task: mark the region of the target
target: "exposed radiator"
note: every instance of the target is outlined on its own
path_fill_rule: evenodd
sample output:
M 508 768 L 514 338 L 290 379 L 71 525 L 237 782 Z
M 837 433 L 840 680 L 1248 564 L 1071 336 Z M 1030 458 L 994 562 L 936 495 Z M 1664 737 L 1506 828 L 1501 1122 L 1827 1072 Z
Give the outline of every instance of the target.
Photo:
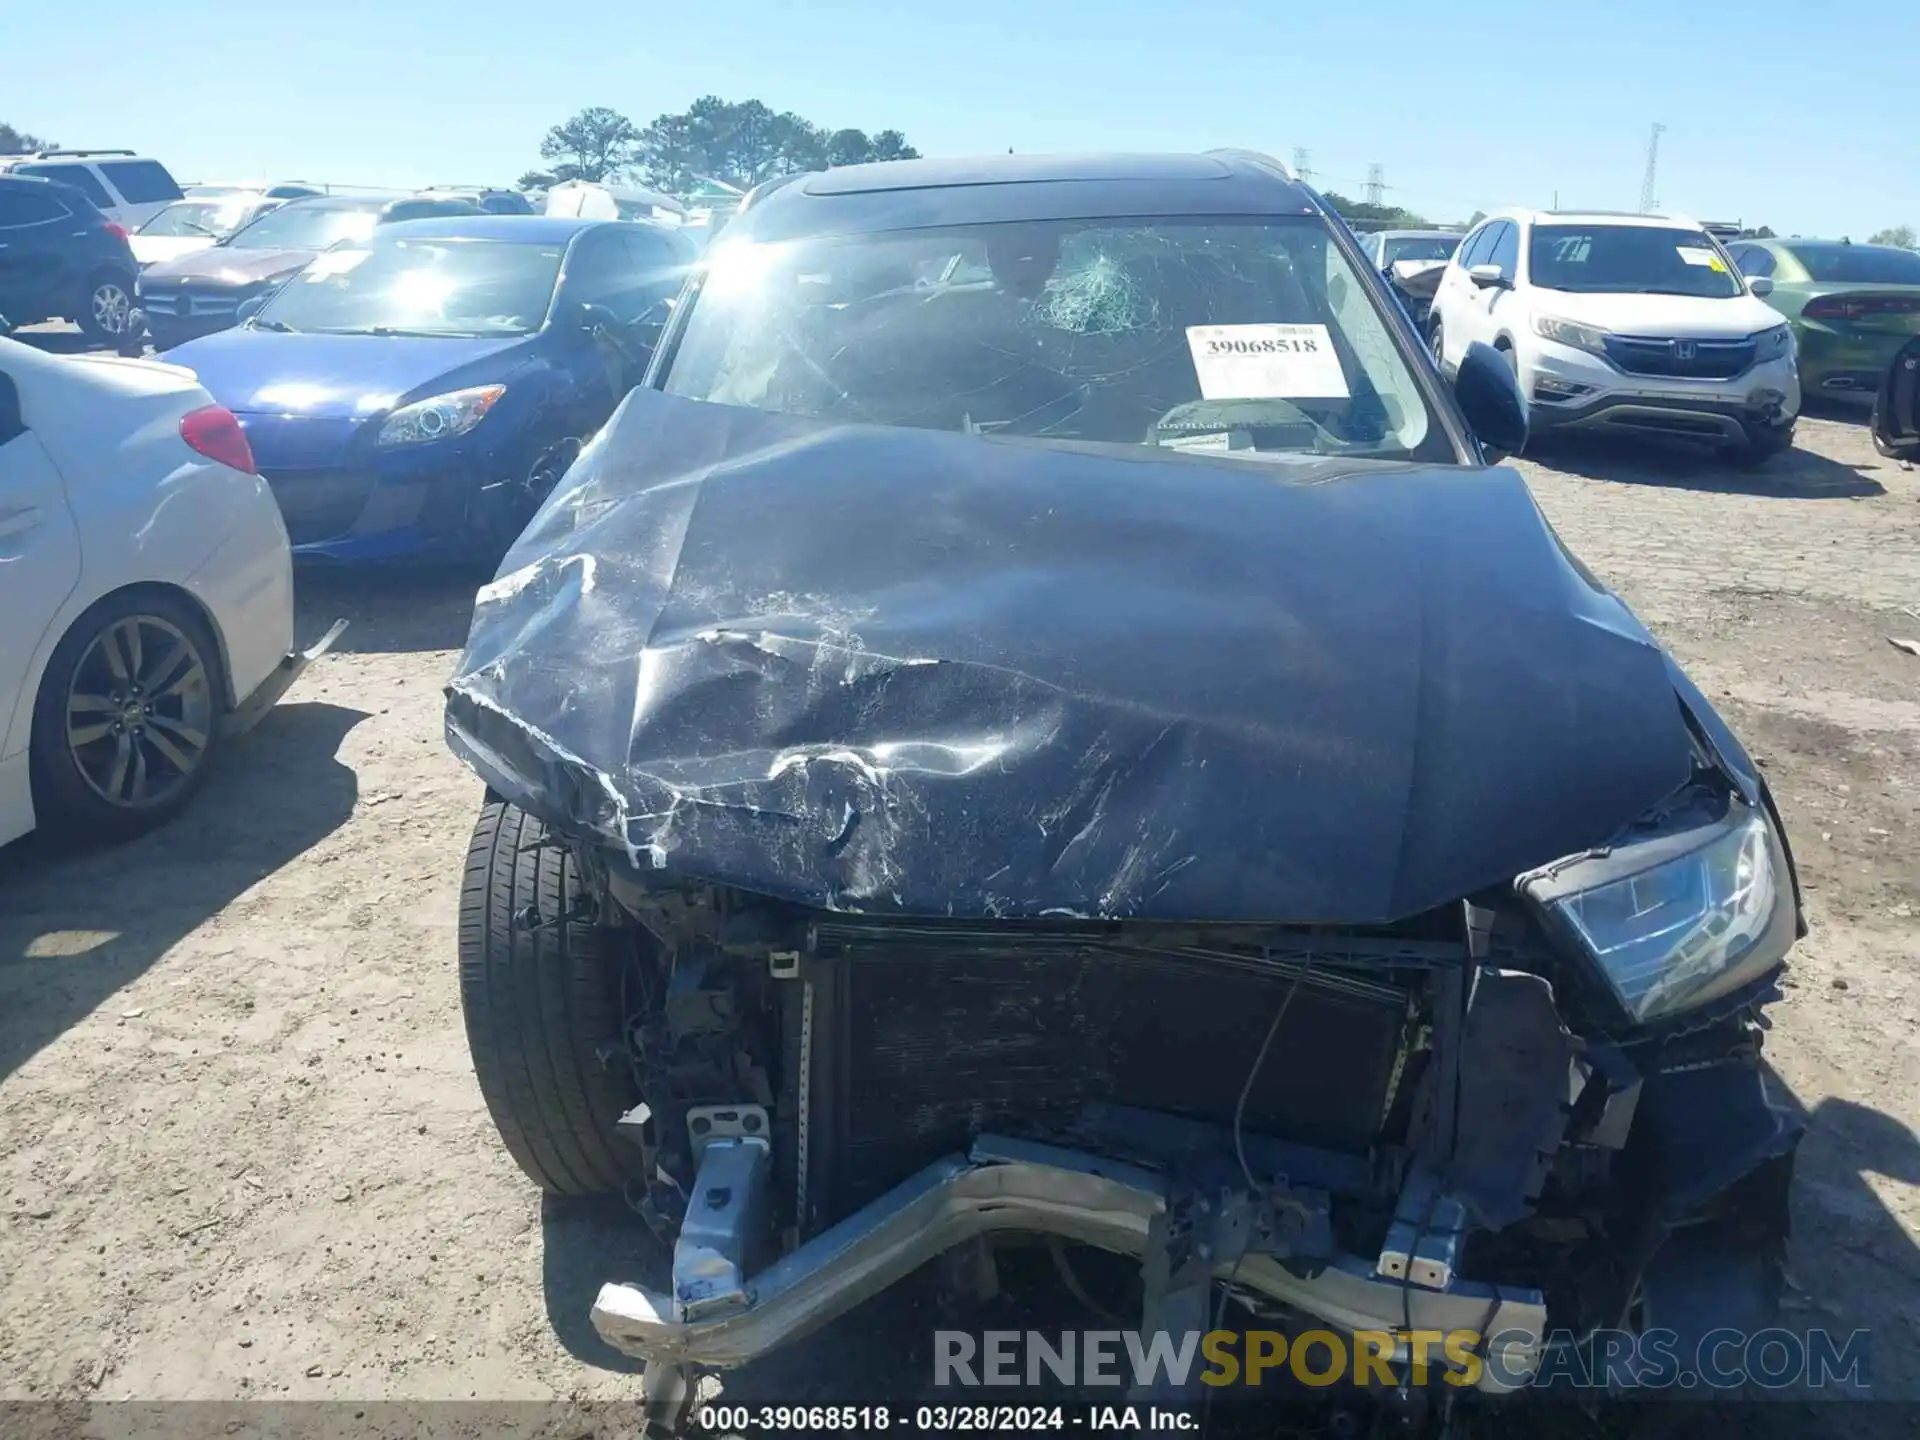
M 809 1133 L 808 1228 L 848 1213 L 984 1130 L 1041 1138 L 1064 1138 L 1089 1102 L 1102 1102 L 1226 1124 L 1294 972 L 1260 962 L 1224 964 L 1007 932 L 963 937 L 906 929 L 896 936 L 871 932 L 820 950 L 825 963 L 814 967 Z M 1246 1132 L 1359 1154 L 1374 1140 L 1391 1100 L 1406 1029 L 1407 997 L 1383 966 L 1378 979 L 1310 972 L 1287 1010 L 1246 1105 Z

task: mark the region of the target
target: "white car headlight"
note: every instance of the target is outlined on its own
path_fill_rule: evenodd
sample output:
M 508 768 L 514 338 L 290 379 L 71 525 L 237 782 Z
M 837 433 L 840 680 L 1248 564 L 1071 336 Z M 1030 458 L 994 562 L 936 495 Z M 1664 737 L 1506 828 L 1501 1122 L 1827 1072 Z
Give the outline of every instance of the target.
M 1770 361 L 1792 353 L 1794 348 L 1791 327 L 1785 323 L 1761 332 L 1755 337 L 1757 343 L 1756 358 L 1761 361 Z
M 1533 321 L 1534 331 L 1543 338 L 1596 354 L 1605 354 L 1605 333 L 1597 328 L 1569 320 L 1548 316 L 1536 316 Z
M 1515 887 L 1538 907 L 1543 919 L 1584 950 L 1631 1022 L 1650 1022 L 1702 1005 L 1766 974 L 1780 963 L 1797 934 L 1796 910 L 1783 849 L 1766 813 L 1732 799 L 1717 818 L 1706 818 L 1697 804 L 1685 820 L 1667 822 L 1641 839 L 1632 838 L 1607 850 L 1564 860 L 1520 877 Z
M 466 434 L 480 422 L 504 393 L 503 385 L 489 385 L 448 392 L 412 403 L 394 411 L 383 424 L 378 435 L 378 445 L 388 447 L 450 439 Z

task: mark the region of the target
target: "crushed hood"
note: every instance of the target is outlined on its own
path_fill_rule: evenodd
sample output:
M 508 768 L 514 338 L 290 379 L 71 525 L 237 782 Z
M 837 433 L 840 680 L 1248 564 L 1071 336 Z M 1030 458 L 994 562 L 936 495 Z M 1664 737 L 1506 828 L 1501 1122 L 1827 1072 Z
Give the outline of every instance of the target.
M 834 425 L 636 391 L 556 490 L 479 596 L 468 646 L 448 690 L 448 740 L 495 789 L 566 832 L 625 850 L 635 863 L 826 908 L 930 915 L 1384 922 L 1413 914 L 1607 839 L 1686 780 L 1691 748 L 1665 658 L 1635 618 L 1567 557 L 1516 472 L 1300 458 L 1264 461 Z

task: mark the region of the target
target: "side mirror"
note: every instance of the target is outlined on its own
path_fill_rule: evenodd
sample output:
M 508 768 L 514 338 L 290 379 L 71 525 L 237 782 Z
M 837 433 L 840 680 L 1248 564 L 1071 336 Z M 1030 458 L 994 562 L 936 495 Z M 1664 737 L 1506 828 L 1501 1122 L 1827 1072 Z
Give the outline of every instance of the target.
M 269 297 L 264 293 L 250 298 L 239 305 L 235 311 L 237 324 L 246 324 L 256 317 L 264 307 Z
M 1529 436 L 1529 407 L 1511 365 L 1499 352 L 1483 342 L 1470 343 L 1456 371 L 1454 386 L 1455 398 L 1473 434 L 1487 451 L 1489 462 L 1523 452 Z
M 1499 266 L 1488 263 L 1472 266 L 1468 273 L 1469 277 L 1476 286 L 1482 288 L 1510 288 L 1511 283 Z
M 1771 278 L 1763 276 L 1754 276 L 1747 279 L 1747 287 L 1750 293 L 1756 297 L 1764 298 L 1772 293 L 1774 288 L 1774 283 Z

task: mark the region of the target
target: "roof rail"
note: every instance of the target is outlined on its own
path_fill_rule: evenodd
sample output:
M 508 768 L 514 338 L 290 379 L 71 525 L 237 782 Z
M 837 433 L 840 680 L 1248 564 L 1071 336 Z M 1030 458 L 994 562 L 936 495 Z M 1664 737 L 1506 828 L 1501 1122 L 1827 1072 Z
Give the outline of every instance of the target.
M 1212 157 L 1238 159 L 1262 168 L 1268 169 L 1290 183 L 1297 183 L 1297 179 L 1285 164 L 1276 158 L 1259 151 L 1236 147 L 1220 147 L 1203 152 Z
M 55 148 L 40 151 L 26 158 L 35 160 L 53 158 L 74 158 L 96 156 L 135 156 L 138 152 L 128 149 L 77 149 Z

